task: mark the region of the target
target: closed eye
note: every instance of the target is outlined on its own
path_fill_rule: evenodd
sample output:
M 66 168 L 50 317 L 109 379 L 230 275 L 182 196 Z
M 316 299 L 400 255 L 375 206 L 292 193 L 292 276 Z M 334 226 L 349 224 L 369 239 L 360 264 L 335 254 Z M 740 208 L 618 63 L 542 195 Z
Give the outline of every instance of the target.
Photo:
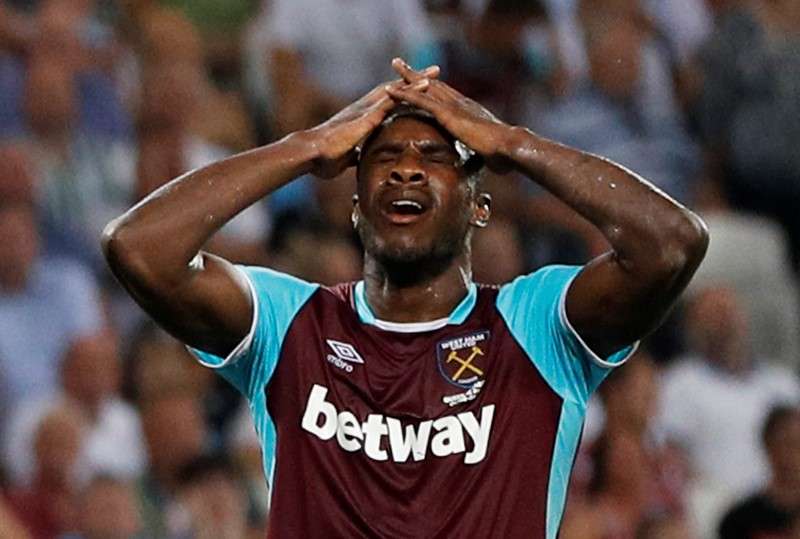
M 425 155 L 425 159 L 430 162 L 438 164 L 452 164 L 456 162 L 456 157 L 454 153 L 444 150 L 446 151 L 438 151 L 427 153 Z
M 401 153 L 401 151 L 396 149 L 390 148 L 384 148 L 371 152 L 368 158 L 369 160 L 376 163 L 390 163 L 396 161 L 398 157 Z

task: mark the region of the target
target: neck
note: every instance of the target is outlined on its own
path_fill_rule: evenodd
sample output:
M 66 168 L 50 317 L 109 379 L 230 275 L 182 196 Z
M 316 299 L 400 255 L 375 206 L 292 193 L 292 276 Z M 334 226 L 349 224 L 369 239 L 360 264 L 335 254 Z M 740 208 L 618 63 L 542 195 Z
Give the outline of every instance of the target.
M 439 262 L 423 263 L 407 266 L 399 265 L 388 267 L 380 263 L 371 254 L 365 253 L 364 274 L 366 299 L 377 319 L 394 322 L 425 322 L 447 317 L 463 299 L 468 292 L 471 281 L 471 266 L 468 254 L 458 255 L 443 266 Z

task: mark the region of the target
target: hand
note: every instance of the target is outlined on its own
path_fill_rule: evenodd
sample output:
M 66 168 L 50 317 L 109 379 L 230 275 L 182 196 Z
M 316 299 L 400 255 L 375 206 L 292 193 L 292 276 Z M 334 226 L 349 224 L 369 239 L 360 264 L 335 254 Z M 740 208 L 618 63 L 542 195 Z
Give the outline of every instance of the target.
M 430 112 L 443 127 L 459 140 L 484 157 L 488 166 L 494 171 L 500 173 L 508 172 L 512 165 L 504 153 L 510 133 L 511 126 L 500 120 L 483 106 L 461 94 L 445 83 L 438 80 L 431 80 L 423 92 L 414 86 L 426 77 L 426 71 L 418 72 L 412 69 L 400 58 L 395 58 L 391 65 L 407 84 L 403 86 L 396 85 L 387 87 L 387 93 L 397 101 L 403 101 Z
M 402 89 L 422 93 L 426 91 L 430 84 L 439 74 L 439 66 L 432 66 L 419 73 L 415 72 L 413 80 L 402 79 L 379 85 L 370 92 L 345 108 L 325 122 L 307 131 L 311 142 L 317 149 L 317 157 L 314 161 L 311 173 L 319 177 L 329 179 L 337 176 L 347 168 L 356 164 L 355 147 L 381 124 L 389 110 L 396 106 L 396 102 L 389 93 L 390 89 Z

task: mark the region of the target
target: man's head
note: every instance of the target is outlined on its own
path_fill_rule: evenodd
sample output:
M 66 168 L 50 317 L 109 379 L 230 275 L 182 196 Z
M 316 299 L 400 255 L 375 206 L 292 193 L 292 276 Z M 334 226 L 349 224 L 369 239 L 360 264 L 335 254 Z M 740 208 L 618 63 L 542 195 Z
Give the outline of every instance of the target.
M 50 410 L 41 420 L 37 426 L 34 437 L 34 451 L 36 474 L 39 479 L 50 484 L 66 485 L 74 479 L 75 467 L 82 452 L 87 430 L 87 420 L 80 407 L 71 401 L 67 401 L 59 406 Z
M 135 536 L 140 531 L 141 525 L 135 491 L 131 485 L 109 476 L 99 476 L 92 479 L 80 495 L 78 501 L 78 525 L 81 537 L 88 539 L 129 539 Z
M 635 94 L 639 82 L 642 63 L 642 51 L 648 36 L 648 28 L 637 2 L 629 0 L 582 0 L 580 12 L 584 35 L 586 40 L 591 79 L 595 87 L 614 99 L 629 99 Z
M 111 331 L 105 330 L 95 334 L 83 336 L 71 342 L 61 362 L 61 381 L 65 392 L 79 403 L 93 419 L 104 401 L 118 392 L 121 374 L 117 338 Z
M 616 370 L 600 388 L 599 393 L 605 409 L 609 424 L 629 432 L 644 433 L 648 428 L 657 412 L 657 402 L 658 372 L 653 358 L 643 351 L 639 351 L 630 362 Z
M 142 406 L 142 422 L 150 465 L 157 478 L 162 481 L 173 481 L 182 467 L 202 454 L 207 432 L 200 403 L 194 394 L 187 393 L 174 393 L 152 397 Z
M 27 119 L 32 129 L 41 136 L 50 136 L 68 133 L 77 119 L 78 111 L 78 98 L 75 87 L 74 72 L 69 65 L 64 64 L 57 55 L 40 55 L 31 59 L 28 66 L 25 90 L 25 97 L 24 106 Z
M 445 267 L 450 260 L 469 253 L 470 227 L 486 225 L 490 215 L 490 196 L 478 192 L 478 181 L 483 162 L 452 136 L 426 112 L 402 105 L 392 112 L 383 124 L 370 135 L 361 147 L 357 172 L 357 195 L 353 216 L 354 222 L 367 254 L 385 267 Z
M 189 528 L 196 533 L 210 537 L 228 538 L 243 537 L 247 526 L 247 517 L 248 501 L 241 482 L 241 478 L 231 462 L 224 457 L 211 455 L 197 458 L 186 464 L 181 470 L 178 476 L 179 486 L 176 497 L 186 511 L 190 521 Z
M 688 343 L 690 348 L 705 359 L 728 371 L 735 372 L 747 368 L 750 362 L 749 340 L 747 319 L 734 290 L 726 286 L 716 286 L 700 290 L 689 302 L 686 313 L 685 328 Z

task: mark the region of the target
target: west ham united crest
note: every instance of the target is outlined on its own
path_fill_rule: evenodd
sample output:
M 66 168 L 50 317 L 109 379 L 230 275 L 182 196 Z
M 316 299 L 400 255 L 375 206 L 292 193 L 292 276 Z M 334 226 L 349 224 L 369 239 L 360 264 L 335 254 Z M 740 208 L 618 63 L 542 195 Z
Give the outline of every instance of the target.
M 482 382 L 485 377 L 486 362 L 485 362 L 490 332 L 486 330 L 455 337 L 437 343 L 437 365 L 440 372 L 447 381 L 456 386 L 465 389 L 472 388 L 477 382 Z

